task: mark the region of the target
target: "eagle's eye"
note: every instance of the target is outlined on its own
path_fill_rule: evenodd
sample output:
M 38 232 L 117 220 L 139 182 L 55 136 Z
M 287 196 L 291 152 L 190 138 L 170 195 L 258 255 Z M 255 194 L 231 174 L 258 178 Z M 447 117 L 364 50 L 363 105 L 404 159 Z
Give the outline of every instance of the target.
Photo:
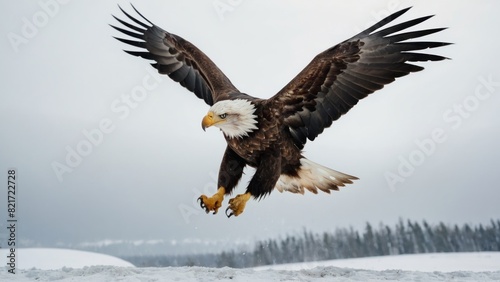
M 228 114 L 224 113 L 218 116 L 222 119 L 224 119 L 228 116 L 226 115 Z

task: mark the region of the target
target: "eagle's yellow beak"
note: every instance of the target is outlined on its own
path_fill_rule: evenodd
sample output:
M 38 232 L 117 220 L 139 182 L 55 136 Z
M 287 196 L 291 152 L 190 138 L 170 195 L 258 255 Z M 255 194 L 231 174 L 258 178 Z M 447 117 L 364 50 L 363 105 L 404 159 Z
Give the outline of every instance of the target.
M 205 129 L 215 124 L 217 122 L 214 119 L 214 115 L 212 111 L 208 112 L 206 116 L 203 118 L 202 123 L 202 128 L 205 132 Z

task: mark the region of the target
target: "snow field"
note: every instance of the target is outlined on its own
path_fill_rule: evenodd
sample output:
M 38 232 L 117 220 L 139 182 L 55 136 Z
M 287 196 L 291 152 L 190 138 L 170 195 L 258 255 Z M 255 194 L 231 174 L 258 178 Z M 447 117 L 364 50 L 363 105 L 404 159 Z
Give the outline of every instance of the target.
M 111 256 L 73 250 L 53 249 L 18 249 L 19 267 L 14 275 L 7 272 L 8 267 L 0 268 L 0 281 L 58 281 L 62 282 L 77 281 L 89 282 L 120 281 L 187 281 L 294 281 L 500 281 L 500 252 L 423 254 L 364 258 L 266 266 L 250 269 L 192 267 L 137 268 L 125 261 Z M 3 248 L 0 252 L 1 257 L 5 257 L 7 250 Z

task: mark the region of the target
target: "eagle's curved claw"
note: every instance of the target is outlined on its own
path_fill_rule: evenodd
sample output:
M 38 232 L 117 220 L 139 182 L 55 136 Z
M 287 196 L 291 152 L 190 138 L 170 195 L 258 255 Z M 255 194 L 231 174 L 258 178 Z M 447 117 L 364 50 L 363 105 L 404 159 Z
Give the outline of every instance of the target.
M 246 205 L 246 202 L 250 199 L 251 195 L 251 194 L 247 192 L 248 193 L 237 195 L 236 197 L 229 200 L 229 205 L 225 212 L 226 216 L 229 218 L 234 215 L 234 216 L 238 216 L 243 212 Z M 230 213 L 228 214 L 229 209 Z
M 198 200 L 200 203 L 200 207 L 205 210 L 205 211 L 207 214 L 211 211 L 213 211 L 214 216 L 216 213 L 217 215 L 218 209 L 221 205 L 218 201 L 213 202 L 209 200 L 213 200 L 213 196 L 212 198 L 208 198 L 207 196 L 203 195 L 199 197 Z
M 230 208 L 229 206 L 225 211 L 226 216 L 229 218 L 234 215 L 234 214 Z M 228 214 L 228 210 L 231 210 L 231 213 Z
M 200 196 L 197 200 L 198 202 L 199 200 L 200 206 L 203 210 L 204 209 L 207 214 L 208 214 L 210 210 L 207 207 L 204 202 L 202 197 L 205 195 Z M 215 214 L 217 211 L 214 212 L 214 213 Z
M 204 209 L 207 214 L 211 211 L 213 211 L 213 214 L 217 214 L 218 210 L 221 206 L 224 198 L 225 189 L 221 186 L 218 191 L 212 197 L 208 197 L 205 195 L 201 195 L 198 199 L 201 208 Z

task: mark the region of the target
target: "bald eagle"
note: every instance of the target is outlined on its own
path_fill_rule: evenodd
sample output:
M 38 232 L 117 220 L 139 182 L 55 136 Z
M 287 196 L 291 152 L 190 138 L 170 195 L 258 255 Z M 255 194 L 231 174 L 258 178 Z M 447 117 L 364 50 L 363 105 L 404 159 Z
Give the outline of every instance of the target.
M 212 197 L 201 195 L 198 200 L 204 210 L 215 214 L 222 205 L 224 196 L 230 194 L 237 185 L 247 164 L 256 169 L 244 193 L 230 199 L 225 213 L 228 217 L 241 215 L 249 198 L 260 199 L 275 190 L 303 194 L 305 190 L 315 193 L 319 190 L 328 193 L 359 178 L 326 167 L 311 161 L 303 156 L 302 150 L 308 139 L 312 141 L 336 120 L 369 94 L 392 82 L 398 77 L 422 70 L 424 68 L 407 62 L 436 61 L 447 59 L 443 56 L 414 52 L 420 50 L 448 45 L 444 42 L 414 41 L 409 40 L 438 32 L 445 28 L 440 28 L 412 31 L 405 30 L 427 20 L 433 16 L 422 17 L 381 29 L 411 8 L 407 8 L 392 14 L 360 33 L 320 53 L 294 78 L 275 95 L 268 99 L 262 99 L 240 92 L 210 58 L 190 42 L 155 25 L 132 7 L 140 18 L 131 15 L 120 8 L 129 21 L 112 16 L 125 27 L 110 26 L 133 39 L 115 38 L 140 50 L 124 52 L 153 61 L 152 65 L 161 74 L 165 74 L 192 92 L 210 106 L 207 114 L 202 118 L 202 128 L 217 127 L 223 132 L 227 145 L 219 171 L 217 191 Z

